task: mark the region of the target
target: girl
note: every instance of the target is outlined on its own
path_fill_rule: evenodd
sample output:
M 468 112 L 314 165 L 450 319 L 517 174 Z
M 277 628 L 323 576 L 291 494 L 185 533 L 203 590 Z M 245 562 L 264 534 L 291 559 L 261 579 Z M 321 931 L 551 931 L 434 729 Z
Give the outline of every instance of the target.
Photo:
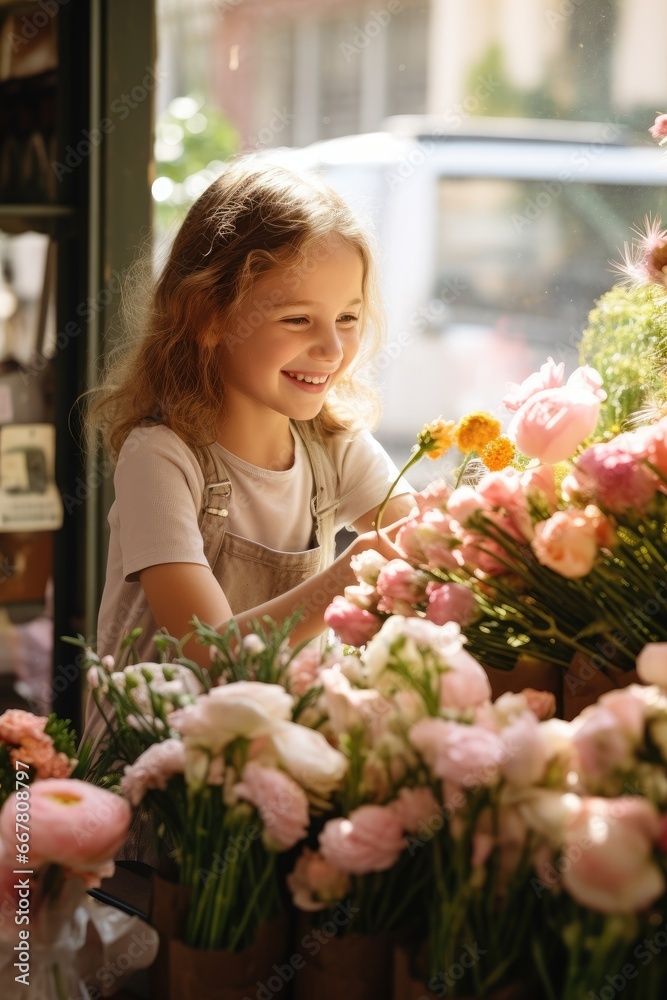
M 90 412 L 116 462 L 106 583 L 99 613 L 97 651 L 116 656 L 121 639 L 136 625 L 144 629 L 136 647 L 142 659 L 152 659 L 152 636 L 159 626 L 180 639 L 188 633 L 193 616 L 222 629 L 233 616 L 242 628 L 265 614 L 280 621 L 298 606 L 305 610 L 294 641 L 319 635 L 324 629 L 323 612 L 333 597 L 354 581 L 349 565 L 351 554 L 372 546 L 395 555 L 388 538 L 371 531 L 375 512 L 396 474 L 395 466 L 365 428 L 372 411 L 356 371 L 375 351 L 380 326 L 375 272 L 368 239 L 344 202 L 331 190 L 250 155 L 235 159 L 189 210 L 152 295 L 144 335 L 121 363 L 107 373 Z M 361 534 L 344 554 L 334 561 L 334 532 L 349 523 Z M 390 501 L 388 521 L 406 515 L 412 507 L 409 484 L 402 482 L 400 494 Z M 183 650 L 205 667 L 209 652 L 191 638 Z

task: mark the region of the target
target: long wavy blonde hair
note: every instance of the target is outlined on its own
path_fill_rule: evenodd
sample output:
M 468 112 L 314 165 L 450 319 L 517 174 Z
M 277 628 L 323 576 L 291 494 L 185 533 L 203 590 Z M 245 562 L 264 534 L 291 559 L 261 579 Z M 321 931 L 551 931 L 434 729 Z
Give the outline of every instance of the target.
M 376 352 L 385 327 L 371 238 L 341 197 L 316 177 L 307 178 L 276 165 L 260 161 L 253 153 L 231 159 L 223 172 L 192 205 L 176 235 L 161 273 L 148 292 L 140 328 L 133 337 L 127 330 L 124 346 L 110 357 L 98 386 L 89 395 L 89 444 L 100 434 L 114 462 L 129 432 L 144 420 L 162 421 L 191 446 L 207 445 L 217 438 L 225 375 L 218 337 L 206 335 L 222 329 L 231 339 L 252 334 L 252 289 L 259 277 L 277 266 L 298 274 L 322 243 L 333 236 L 359 253 L 363 266 L 360 351 L 344 379 L 332 389 L 310 429 L 320 438 L 359 426 L 376 426 L 379 408 L 376 395 L 359 371 Z

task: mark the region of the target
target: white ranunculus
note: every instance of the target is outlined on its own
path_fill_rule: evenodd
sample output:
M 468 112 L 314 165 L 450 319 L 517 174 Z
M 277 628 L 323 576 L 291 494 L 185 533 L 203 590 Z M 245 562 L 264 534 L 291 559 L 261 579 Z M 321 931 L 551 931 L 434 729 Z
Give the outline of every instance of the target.
M 332 747 L 321 733 L 298 724 L 283 722 L 274 728 L 269 737 L 281 764 L 303 788 L 325 798 L 340 785 L 347 768 L 347 759 L 342 753 Z

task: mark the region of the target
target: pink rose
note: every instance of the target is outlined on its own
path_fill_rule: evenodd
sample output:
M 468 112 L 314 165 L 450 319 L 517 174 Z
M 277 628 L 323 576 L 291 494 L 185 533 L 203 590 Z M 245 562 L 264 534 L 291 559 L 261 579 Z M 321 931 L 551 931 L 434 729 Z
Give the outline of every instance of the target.
M 252 761 L 245 765 L 242 776 L 242 781 L 234 786 L 234 791 L 238 798 L 244 799 L 254 805 L 258 810 L 264 826 L 263 839 L 269 848 L 278 851 L 288 850 L 306 836 L 309 824 L 309 807 L 305 792 L 291 777 L 278 769 L 265 767 Z
M 633 757 L 633 744 L 628 734 L 619 725 L 616 716 L 602 705 L 598 703 L 584 710 L 573 724 L 573 743 L 575 747 L 581 772 L 584 779 L 596 782 L 619 769 L 624 770 L 631 765 Z
M 633 437 L 637 438 L 641 455 L 649 461 L 663 476 L 667 476 L 667 417 L 664 417 L 655 423 L 641 428 L 634 432 Z M 661 488 L 664 493 L 664 484 Z
M 294 904 L 298 909 L 309 912 L 316 912 L 324 909 L 332 902 L 342 899 L 349 893 L 351 884 L 349 875 L 338 870 L 323 858 L 319 852 L 304 848 L 293 870 L 286 879 Z
M 426 787 L 420 787 L 414 788 L 402 787 L 399 791 L 397 798 L 388 804 L 388 807 L 400 821 L 404 831 L 414 834 L 423 829 L 428 830 L 439 828 L 430 824 L 440 816 L 440 807 L 430 788 Z
M 83 781 L 72 779 L 47 779 L 32 783 L 30 791 L 30 861 L 37 866 L 52 862 L 79 872 L 98 868 L 113 858 L 125 840 L 131 817 L 131 809 L 127 800 L 118 795 Z M 15 847 L 17 801 L 15 792 L 6 801 L 0 813 L 0 836 L 7 847 Z
M 477 532 L 467 531 L 461 535 L 461 544 L 455 553 L 458 565 L 473 571 L 479 570 L 483 574 L 490 576 L 499 575 L 510 571 L 507 563 L 509 558 L 507 553 L 498 542 Z
M 539 371 L 532 374 L 520 384 L 514 383 L 508 383 L 507 387 L 508 391 L 502 401 L 504 406 L 512 412 L 517 411 L 530 397 L 543 390 L 560 387 L 563 383 L 564 363 L 560 362 L 557 366 L 550 356 L 541 367 Z
M 652 126 L 650 126 L 648 130 L 654 139 L 659 140 L 664 139 L 667 135 L 667 114 L 658 114 Z
M 587 365 L 585 365 L 576 369 L 569 377 L 566 384 L 567 388 L 583 389 L 595 395 L 600 401 L 604 401 L 607 395 L 602 387 L 603 383 L 602 377 L 598 371 Z
M 651 905 L 666 891 L 665 878 L 653 859 L 653 848 L 660 835 L 660 819 L 653 806 L 645 799 L 638 796 L 626 796 L 615 799 L 593 798 L 580 799 L 580 806 L 566 827 L 564 854 L 570 865 L 563 865 L 563 885 L 576 901 L 588 908 L 605 913 L 620 913 L 637 912 Z M 582 851 L 581 844 L 588 845 Z
M 562 576 L 573 579 L 585 576 L 592 570 L 598 555 L 600 544 L 600 532 L 605 530 L 608 522 L 597 508 L 590 505 L 583 510 L 573 509 L 558 511 L 545 521 L 538 522 L 535 526 L 535 536 L 531 545 L 538 561 Z
M 320 851 L 325 860 L 342 872 L 360 875 L 388 870 L 396 863 L 406 845 L 402 823 L 389 808 L 377 805 L 364 805 L 351 812 L 348 818 L 328 820 L 319 836 Z
M 469 787 L 480 785 L 488 787 L 494 784 L 498 776 L 499 765 L 506 754 L 502 741 L 497 734 L 477 725 L 466 725 L 435 718 L 428 718 L 419 721 L 410 729 L 409 738 L 436 776 L 458 786 Z
M 439 584 L 432 580 L 427 586 L 428 604 L 425 614 L 426 618 L 438 625 L 442 625 L 449 621 L 453 621 L 463 626 L 469 623 L 474 618 L 476 611 L 476 600 L 470 589 L 463 584 L 449 583 Z
M 378 576 L 376 584 L 377 589 L 382 598 L 386 598 L 403 601 L 412 604 L 421 602 L 425 596 L 426 583 L 428 579 L 423 573 L 413 568 L 407 561 L 400 559 L 392 559 L 383 567 Z
M 598 420 L 600 400 L 594 393 L 582 388 L 545 389 L 533 395 L 515 414 L 508 428 L 508 436 L 524 454 L 543 462 L 553 464 L 567 459 L 584 439 L 593 433 Z
M 324 619 L 327 625 L 338 635 L 342 642 L 355 646 L 365 645 L 379 630 L 382 624 L 380 618 L 373 614 L 360 608 L 338 595 L 333 600 L 324 613 Z
M 354 729 L 380 728 L 390 711 L 390 705 L 377 689 L 355 689 L 339 667 L 335 665 L 321 672 L 320 679 L 323 689 L 322 703 L 336 734 L 346 733 Z
M 667 688 L 667 643 L 659 643 L 655 642 L 646 644 L 640 652 L 636 660 L 636 670 L 639 677 L 645 684 L 655 684 L 662 688 Z

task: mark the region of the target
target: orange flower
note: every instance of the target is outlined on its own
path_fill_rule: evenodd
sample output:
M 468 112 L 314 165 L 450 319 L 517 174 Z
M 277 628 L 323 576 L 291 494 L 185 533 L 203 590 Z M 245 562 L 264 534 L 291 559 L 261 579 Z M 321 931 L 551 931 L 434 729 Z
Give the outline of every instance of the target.
M 463 417 L 459 423 L 456 435 L 456 443 L 460 451 L 465 454 L 475 450 L 479 455 L 490 442 L 499 437 L 501 428 L 500 421 L 491 414 L 483 411 L 475 411 Z
M 513 459 L 515 451 L 513 443 L 506 436 L 501 436 L 488 443 L 479 456 L 490 471 L 499 471 L 507 467 Z
M 422 454 L 426 454 L 432 459 L 438 459 L 454 444 L 456 433 L 456 424 L 454 420 L 445 421 L 439 418 L 429 424 L 424 425 L 417 438 L 418 445 Z

